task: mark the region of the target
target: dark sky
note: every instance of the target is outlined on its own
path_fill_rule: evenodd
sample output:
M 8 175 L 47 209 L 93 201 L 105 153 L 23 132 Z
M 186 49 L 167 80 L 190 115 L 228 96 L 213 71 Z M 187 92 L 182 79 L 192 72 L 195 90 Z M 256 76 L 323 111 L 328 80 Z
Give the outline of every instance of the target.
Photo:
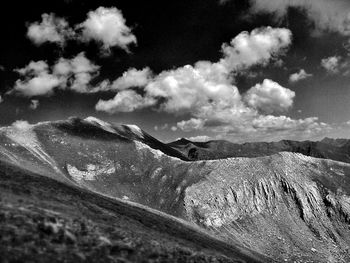
M 105 120 L 115 122 L 134 123 L 163 140 L 171 140 L 180 137 L 191 137 L 199 135 L 239 141 L 250 140 L 270 140 L 279 139 L 283 136 L 294 139 L 317 138 L 322 135 L 348 137 L 347 123 L 350 119 L 350 95 L 348 67 L 348 55 L 345 46 L 349 38 L 347 34 L 331 27 L 318 29 L 320 21 L 311 18 L 302 6 L 286 8 L 286 13 L 277 17 L 272 11 L 252 12 L 253 2 L 232 0 L 220 4 L 218 0 L 166 1 L 136 1 L 131 0 L 109 1 L 67 1 L 11 1 L 2 4 L 0 17 L 2 28 L 0 60 L 0 94 L 3 100 L 0 104 L 0 125 L 8 125 L 17 120 L 26 120 L 32 123 L 49 120 L 64 119 L 72 115 L 84 117 L 92 115 Z M 142 69 L 149 66 L 154 77 L 163 72 L 204 61 L 217 62 L 223 57 L 221 49 L 223 43 L 228 43 L 243 31 L 251 31 L 265 26 L 288 28 L 292 34 L 292 42 L 288 49 L 277 58 L 284 62 L 278 66 L 273 61 L 252 66 L 240 72 L 235 72 L 231 84 L 237 87 L 242 97 L 252 87 L 266 79 L 271 79 L 283 87 L 295 92 L 293 106 L 282 112 L 259 112 L 254 119 L 262 115 L 285 116 L 295 120 L 302 120 L 312 117 L 318 117 L 317 123 L 325 122 L 329 127 L 321 132 L 312 133 L 305 127 L 294 127 L 289 130 L 284 126 L 282 135 L 279 127 L 267 128 L 260 132 L 255 130 L 252 136 L 237 138 L 241 134 L 236 132 L 230 138 L 226 124 L 224 132 L 206 126 L 188 131 L 173 128 L 178 122 L 192 118 L 201 118 L 195 109 L 184 112 L 170 112 L 156 106 L 140 108 L 134 111 L 109 113 L 95 110 L 96 103 L 101 99 L 109 100 L 116 95 L 116 91 L 101 92 L 90 94 L 83 94 L 68 89 L 62 90 L 57 89 L 54 93 L 30 97 L 15 93 L 6 93 L 14 89 L 16 80 L 21 78 L 14 69 L 23 68 L 32 61 L 44 61 L 49 65 L 56 63 L 59 58 L 72 58 L 83 51 L 86 57 L 95 64 L 100 66 L 99 75 L 94 77 L 89 84 L 92 87 L 104 80 L 114 81 L 130 68 Z M 83 22 L 87 17 L 87 13 L 100 7 L 115 7 L 122 12 L 128 26 L 137 39 L 137 44 L 130 44 L 128 52 L 119 47 L 112 47 L 108 54 L 103 54 L 99 43 L 92 41 L 85 43 L 71 39 L 67 40 L 64 47 L 51 43 L 36 45 L 26 36 L 29 24 L 40 22 L 42 13 L 52 14 L 66 19 L 71 26 Z M 330 72 L 321 66 L 321 60 L 330 57 L 338 57 L 337 72 Z M 306 78 L 295 82 L 289 81 L 290 75 L 302 70 L 311 75 Z M 35 109 L 30 109 L 31 100 L 37 100 L 40 105 Z

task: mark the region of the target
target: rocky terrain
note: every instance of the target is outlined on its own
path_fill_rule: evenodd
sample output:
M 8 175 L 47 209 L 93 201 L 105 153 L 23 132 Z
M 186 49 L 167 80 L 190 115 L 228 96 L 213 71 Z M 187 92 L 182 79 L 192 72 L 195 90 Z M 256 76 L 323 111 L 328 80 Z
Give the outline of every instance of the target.
M 284 140 L 276 142 L 255 142 L 240 144 L 233 143 L 228 141 L 221 140 L 204 142 L 193 142 L 183 138 L 182 139 L 169 143 L 168 146 L 180 152 L 191 160 L 211 160 L 228 158 L 233 157 L 256 157 L 272 155 L 283 151 L 301 153 L 308 156 L 333 160 L 350 163 L 350 140 L 344 139 L 337 139 L 325 138 L 322 140 L 317 142 L 311 141 L 298 141 Z
M 105 257 L 115 261 L 121 255 L 111 253 L 111 246 L 116 243 L 123 247 L 130 239 L 134 245 L 130 258 L 126 252 L 120 257 L 132 261 L 139 261 L 143 257 L 150 260 L 147 251 L 154 251 L 155 262 L 160 261 L 225 262 L 230 260 L 244 262 L 297 262 L 349 262 L 350 228 L 350 164 L 283 151 L 278 153 L 270 152 L 254 158 L 233 158 L 189 162 L 184 151 L 178 152 L 173 145 L 165 145 L 135 126 L 112 125 L 90 117 L 83 120 L 77 118 L 64 121 L 40 123 L 35 125 L 15 125 L 0 129 L 0 155 L 1 169 L 1 218 L 5 223 L 1 232 L 6 241 L 0 245 L 7 258 L 16 260 L 16 247 L 22 247 L 23 256 L 56 257 L 60 250 L 67 251 L 68 261 L 73 261 L 77 257 L 95 259 L 100 252 L 100 242 L 109 244 Z M 324 144 L 346 148 L 347 142 L 331 140 Z M 113 236 L 113 230 L 104 227 L 112 225 L 117 236 L 127 229 L 121 241 Z M 47 250 L 34 249 L 36 242 L 44 242 Z M 87 237 L 82 237 L 81 222 L 88 230 Z M 93 250 L 89 255 L 86 245 Z M 162 255 L 171 255 L 165 261 Z M 74 250 L 70 246 L 70 242 L 74 242 Z M 60 239 L 59 245 L 52 241 Z M 50 219 L 50 214 L 54 213 L 54 219 Z M 36 234 L 29 229 L 37 229 Z

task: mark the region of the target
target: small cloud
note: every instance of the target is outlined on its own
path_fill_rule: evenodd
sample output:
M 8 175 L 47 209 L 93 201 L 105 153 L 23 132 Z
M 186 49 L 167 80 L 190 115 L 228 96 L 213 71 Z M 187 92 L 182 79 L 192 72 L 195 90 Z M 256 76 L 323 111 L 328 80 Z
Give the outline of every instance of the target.
M 100 99 L 94 108 L 98 111 L 103 111 L 112 114 L 118 112 L 131 112 L 137 109 L 144 108 L 154 104 L 155 103 L 153 98 L 144 98 L 139 94 L 133 90 L 123 90 L 118 93 L 115 97 L 109 100 L 104 100 Z
M 29 107 L 32 111 L 33 110 L 37 109 L 39 105 L 40 105 L 39 100 L 31 100 Z
M 293 100 L 295 96 L 295 92 L 289 89 L 283 87 L 276 82 L 268 79 L 265 79 L 262 84 L 256 84 L 255 86 L 248 90 L 244 97 L 244 99 L 249 106 L 256 109 L 266 113 L 278 112 L 282 112 L 290 108 L 293 104 Z
M 312 74 L 308 74 L 304 69 L 301 69 L 300 71 L 290 75 L 289 80 L 289 82 L 294 83 L 302 80 L 313 76 Z
M 114 7 L 110 8 L 100 7 L 93 11 L 88 12 L 88 18 L 82 23 L 76 26 L 77 29 L 82 30 L 82 33 L 80 39 L 86 42 L 93 40 L 101 43 L 104 50 L 109 51 L 111 47 L 115 47 L 116 46 L 128 51 L 128 46 L 133 43 L 136 44 L 137 42 L 135 35 L 132 32 L 130 28 L 126 25 L 126 21 L 122 14 L 120 10 Z
M 199 130 L 203 128 L 205 123 L 205 121 L 201 119 L 192 118 L 190 119 L 185 121 L 185 120 L 178 122 L 177 125 L 178 128 L 184 131 L 188 131 Z
M 328 73 L 330 73 L 335 74 L 339 72 L 340 62 L 341 57 L 337 56 L 330 56 L 332 57 L 325 58 L 321 60 L 321 66 L 325 69 L 326 69 Z
M 154 130 L 158 131 L 159 130 L 164 130 L 169 128 L 169 125 L 166 123 L 160 126 L 156 126 L 158 125 L 154 126 Z
M 5 71 L 5 67 L 2 65 L 0 65 L 0 71 Z
M 73 31 L 69 26 L 68 22 L 63 18 L 56 17 L 54 13 L 49 14 L 45 13 L 42 16 L 42 22 L 35 22 L 28 25 L 27 37 L 35 44 L 39 46 L 47 42 L 55 43 L 62 46 L 64 45 L 66 40 L 73 37 L 75 33 Z
M 197 136 L 186 138 L 189 140 L 195 142 L 206 142 L 210 140 L 211 138 L 209 136 L 203 135 L 199 135 L 201 136 Z
M 0 102 L 1 104 L 4 100 L 2 96 L 0 94 Z
M 277 59 L 273 64 L 273 66 L 280 68 L 284 65 L 284 61 L 281 59 Z
M 141 70 L 138 70 L 134 68 L 131 68 L 126 71 L 119 77 L 111 83 L 110 82 L 110 81 L 105 80 L 103 81 L 90 91 L 92 92 L 109 91 L 119 91 L 134 87 L 143 87 L 145 86 L 151 81 L 152 77 L 152 71 L 147 67 Z
M 53 94 L 55 89 L 69 89 L 81 93 L 90 93 L 89 84 L 93 77 L 97 75 L 99 71 L 99 67 L 86 58 L 84 53 L 82 52 L 72 59 L 61 58 L 52 66 L 50 66 L 44 61 L 31 62 L 23 68 L 14 70 L 22 76 L 22 79 L 18 79 L 15 83 L 15 85 L 12 91 L 27 97 L 40 96 L 44 95 L 48 96 Z
M 176 126 L 172 126 L 171 129 L 171 131 L 175 131 L 173 132 L 177 131 L 178 128 Z

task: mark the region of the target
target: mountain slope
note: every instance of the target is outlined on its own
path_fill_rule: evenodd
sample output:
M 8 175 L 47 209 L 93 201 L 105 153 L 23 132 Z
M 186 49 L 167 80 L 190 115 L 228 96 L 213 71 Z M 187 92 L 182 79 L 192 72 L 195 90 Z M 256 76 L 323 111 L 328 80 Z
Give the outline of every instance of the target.
M 0 161 L 0 262 L 7 262 L 175 262 L 270 262 L 270 259 L 239 246 L 231 246 L 186 223 L 155 211 L 98 195 L 91 192 L 61 183 L 54 180 L 25 171 L 4 163 Z
M 309 157 L 301 154 L 284 152 L 265 157 L 253 158 L 231 158 L 220 160 L 188 162 L 165 154 L 167 147 L 162 151 L 150 147 L 152 139 L 140 140 L 139 129 L 125 129 L 121 126 L 113 126 L 89 118 L 84 120 L 72 120 L 49 123 L 43 123 L 32 126 L 3 128 L 0 133 L 0 159 L 21 169 L 33 172 L 79 189 L 112 198 L 118 198 L 147 206 L 185 220 L 206 230 L 236 247 L 245 247 L 260 254 L 270 256 L 278 261 L 301 262 L 349 262 L 350 231 L 348 227 L 350 215 L 350 164 Z
M 282 151 L 301 153 L 305 155 L 320 158 L 330 159 L 350 163 L 350 148 L 347 146 L 350 145 L 349 140 L 343 139 L 334 139 L 326 138 L 319 142 L 307 141 L 296 141 L 284 140 L 277 142 L 257 142 L 238 144 L 222 140 L 203 142 L 192 142 L 186 139 L 182 139 L 167 144 L 169 146 L 178 151 L 192 160 L 207 160 L 222 159 L 232 157 L 256 157 L 272 155 Z

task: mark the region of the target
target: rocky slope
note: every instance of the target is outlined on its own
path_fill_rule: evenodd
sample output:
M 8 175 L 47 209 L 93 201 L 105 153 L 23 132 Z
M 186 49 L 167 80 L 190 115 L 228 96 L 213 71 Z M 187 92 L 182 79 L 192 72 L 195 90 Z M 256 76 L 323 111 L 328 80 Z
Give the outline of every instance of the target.
M 284 140 L 277 142 L 257 142 L 238 144 L 222 140 L 203 142 L 193 142 L 183 138 L 167 145 L 178 151 L 192 160 L 207 160 L 222 159 L 232 157 L 256 157 L 272 155 L 283 151 L 301 153 L 308 156 L 330 159 L 338 161 L 350 163 L 350 140 L 344 139 L 337 139 L 325 138 L 322 140 L 317 142 L 311 141 L 298 141 Z
M 232 246 L 187 223 L 162 213 L 143 207 L 98 195 L 86 190 L 58 182 L 49 178 L 25 171 L 11 165 L 0 162 L 0 262 L 98 262 L 116 262 L 120 263 L 137 262 L 216 262 L 227 263 L 260 262 L 271 262 L 271 259 L 250 251 L 238 245 Z
M 82 120 L 76 119 L 50 123 L 43 123 L 31 126 L 14 126 L 0 129 L 0 160 L 24 170 L 45 176 L 67 185 L 119 200 L 123 199 L 131 203 L 138 203 L 183 219 L 208 231 L 237 248 L 246 248 L 261 255 L 267 255 L 279 261 L 296 262 L 349 262 L 350 232 L 349 228 L 350 212 L 350 165 L 345 163 L 310 157 L 297 153 L 283 152 L 269 156 L 254 158 L 231 158 L 220 160 L 188 162 L 175 157 L 177 154 L 170 150 L 168 146 L 148 137 L 137 127 L 114 126 L 92 118 Z

